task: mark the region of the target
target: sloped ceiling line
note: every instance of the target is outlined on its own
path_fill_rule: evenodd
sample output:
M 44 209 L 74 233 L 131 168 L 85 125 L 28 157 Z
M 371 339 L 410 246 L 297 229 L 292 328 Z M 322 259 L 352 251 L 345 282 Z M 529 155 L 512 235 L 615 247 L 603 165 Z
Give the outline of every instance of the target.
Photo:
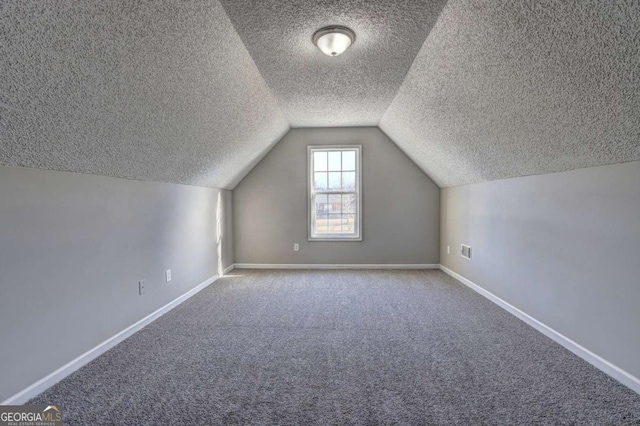
M 640 3 L 624 1 L 575 0 L 559 2 L 505 2 L 497 0 L 450 0 L 423 45 L 396 96 L 378 125 L 441 187 L 467 184 L 519 176 L 556 172 L 585 167 L 640 160 L 640 75 L 637 71 L 640 60 Z
M 441 187 L 621 162 L 640 160 L 640 44 L 640 2 L 587 0 L 505 2 L 498 0 L 402 0 L 397 2 L 348 0 L 275 0 L 169 1 L 55 2 L 25 1 L 0 3 L 0 102 L 0 165 L 34 167 L 232 189 L 291 127 L 378 126 Z M 312 32 L 326 24 L 344 24 L 357 31 L 357 41 L 347 54 L 332 59 L 323 55 L 309 42 Z
M 384 112 L 391 102 L 428 34 L 438 17 L 446 0 L 402 0 L 391 2 L 384 0 L 304 0 L 293 2 L 289 0 L 220 0 L 265 80 L 279 100 L 292 127 L 377 126 Z M 321 27 L 333 24 L 344 25 L 356 31 L 356 43 L 344 54 L 337 57 L 326 57 L 311 42 L 312 34 Z
M 0 76 L 0 92 L 8 108 L 0 108 L 0 164 L 96 174 L 124 178 L 226 188 L 233 188 L 250 169 L 289 129 L 289 124 L 276 98 L 267 85 L 219 2 L 206 0 L 158 3 L 149 1 L 65 2 L 44 3 L 36 0 L 0 3 Z

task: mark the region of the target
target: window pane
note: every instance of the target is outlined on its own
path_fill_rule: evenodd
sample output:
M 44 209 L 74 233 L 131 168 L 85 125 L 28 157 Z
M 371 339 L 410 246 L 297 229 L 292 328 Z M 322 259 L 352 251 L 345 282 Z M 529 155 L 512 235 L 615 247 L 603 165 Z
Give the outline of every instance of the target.
M 315 233 L 327 233 L 327 220 L 328 216 L 327 207 L 327 194 L 319 194 L 315 196 Z
M 355 190 L 355 172 L 342 172 L 342 189 L 345 190 Z
M 327 188 L 327 172 L 317 172 L 315 173 L 314 174 L 314 186 L 316 190 L 326 190 Z
M 339 194 L 330 194 L 328 197 L 328 203 L 330 210 L 331 213 L 341 213 L 342 207 L 342 196 Z
M 345 233 L 351 234 L 355 233 L 355 215 L 353 214 L 343 214 L 342 217 L 342 232 Z
M 340 190 L 341 188 L 341 173 L 339 172 L 330 172 L 328 173 L 329 177 L 329 183 L 328 188 L 331 190 Z
M 332 233 L 341 233 L 341 215 L 339 214 L 331 214 L 329 215 L 328 224 L 329 232 Z
M 329 152 L 328 153 L 328 166 L 329 166 L 328 170 L 331 171 L 340 171 L 341 169 L 341 151 L 331 151 Z
M 356 213 L 356 198 L 355 194 L 343 194 L 342 197 L 342 213 Z
M 327 171 L 327 152 L 315 152 L 313 153 L 314 163 L 314 171 Z
M 327 195 L 325 194 L 319 194 L 315 196 L 315 204 L 316 216 L 320 217 L 318 216 L 321 214 L 326 214 L 327 212 Z
M 325 234 L 329 232 L 329 222 L 325 219 L 316 219 L 316 226 L 315 233 L 318 234 Z
M 355 151 L 343 151 L 342 154 L 342 170 L 347 170 L 354 171 L 356 170 L 355 165 L 355 161 L 356 155 Z

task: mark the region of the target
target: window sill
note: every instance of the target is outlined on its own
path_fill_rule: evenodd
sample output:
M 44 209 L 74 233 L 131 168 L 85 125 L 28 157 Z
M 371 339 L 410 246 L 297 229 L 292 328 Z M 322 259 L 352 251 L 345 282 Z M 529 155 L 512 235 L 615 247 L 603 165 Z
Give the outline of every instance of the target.
M 309 243 L 310 242 L 360 242 L 363 240 L 362 237 L 346 238 L 334 238 L 328 237 L 330 238 L 308 238 Z

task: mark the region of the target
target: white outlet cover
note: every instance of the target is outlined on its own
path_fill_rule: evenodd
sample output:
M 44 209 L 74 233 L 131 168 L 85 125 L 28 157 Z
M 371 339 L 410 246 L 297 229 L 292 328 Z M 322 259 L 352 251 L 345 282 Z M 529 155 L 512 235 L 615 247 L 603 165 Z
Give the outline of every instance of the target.
M 450 246 L 448 244 L 447 249 L 447 254 L 451 254 Z
M 145 281 L 147 280 L 142 280 L 140 281 L 139 282 L 139 295 L 142 295 L 146 293 L 145 284 L 146 284 Z
M 171 281 L 172 277 L 171 276 L 171 269 L 167 269 L 169 270 L 166 270 L 165 274 L 166 280 L 167 283 Z
M 294 251 L 299 251 L 299 245 L 298 243 L 294 243 Z

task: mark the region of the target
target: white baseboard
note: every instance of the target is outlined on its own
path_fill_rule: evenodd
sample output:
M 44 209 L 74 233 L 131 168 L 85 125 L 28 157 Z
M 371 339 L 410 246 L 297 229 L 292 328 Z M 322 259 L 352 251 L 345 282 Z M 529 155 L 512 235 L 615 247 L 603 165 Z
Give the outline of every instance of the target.
M 534 318 L 466 278 L 442 265 L 439 266 L 441 270 L 454 278 L 515 316 L 575 354 L 600 370 L 636 392 L 640 394 L 640 379 L 627 372 L 615 365 L 587 349 L 553 329 Z
M 234 269 L 235 269 L 235 264 L 233 264 L 224 269 L 223 274 L 224 275 L 228 274 L 230 272 Z
M 640 379 L 618 367 L 532 317 L 495 295 L 455 272 L 441 265 L 426 264 L 279 264 L 234 264 L 224 270 L 225 274 L 236 268 L 241 269 L 439 269 L 451 276 L 533 327 L 575 354 L 636 392 L 640 394 Z M 182 295 L 78 357 L 16 394 L 1 402 L 0 405 L 15 405 L 24 403 L 74 372 L 194 295 L 216 281 L 218 277 L 213 276 L 186 293 Z
M 264 264 L 236 263 L 234 265 L 236 269 L 438 269 L 440 265 L 436 264 Z
M 0 405 L 16 405 L 23 404 L 29 400 L 60 381 L 135 333 L 211 284 L 217 280 L 218 276 L 213 276 L 197 286 L 130 326 L 113 336 L 41 379 L 16 394 L 1 402 Z

